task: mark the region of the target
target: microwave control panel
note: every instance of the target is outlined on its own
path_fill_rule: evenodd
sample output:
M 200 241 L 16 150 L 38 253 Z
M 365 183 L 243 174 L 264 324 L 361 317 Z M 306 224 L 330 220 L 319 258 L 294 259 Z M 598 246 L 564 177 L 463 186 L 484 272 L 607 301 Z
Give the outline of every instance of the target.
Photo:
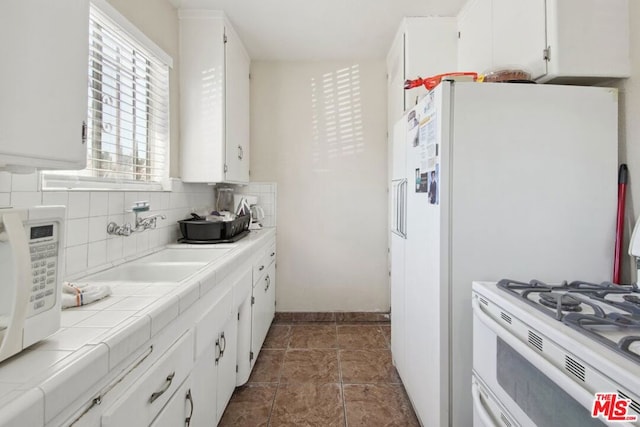
M 59 266 L 58 264 L 59 244 L 60 239 L 58 237 L 59 230 L 57 222 L 49 222 L 40 224 L 28 224 L 26 228 L 30 251 L 32 275 L 31 292 L 27 312 L 27 318 L 50 309 L 55 305 L 58 295 L 59 285 L 57 282 Z

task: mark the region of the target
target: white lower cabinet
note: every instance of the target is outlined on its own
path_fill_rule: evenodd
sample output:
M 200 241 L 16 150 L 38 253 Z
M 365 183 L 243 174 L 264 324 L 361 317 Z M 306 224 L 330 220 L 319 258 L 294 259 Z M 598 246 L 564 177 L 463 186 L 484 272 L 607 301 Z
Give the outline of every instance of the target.
M 150 427 L 180 427 L 184 426 L 189 427 L 197 425 L 193 422 L 194 406 L 193 394 L 192 392 L 190 378 L 187 378 L 178 389 L 167 403 L 160 413 L 152 423 Z M 201 425 L 212 425 L 210 423 Z
M 270 326 L 275 314 L 275 293 L 276 271 L 276 264 L 272 263 L 258 281 L 254 284 L 253 291 L 252 324 L 252 341 L 251 350 L 253 355 L 252 364 L 254 363 L 267 335 Z
M 112 406 L 103 413 L 101 423 L 102 427 L 141 426 L 149 425 L 179 387 L 189 375 L 193 365 L 194 343 L 193 333 L 190 329 L 178 339 L 157 362 L 152 365 Z

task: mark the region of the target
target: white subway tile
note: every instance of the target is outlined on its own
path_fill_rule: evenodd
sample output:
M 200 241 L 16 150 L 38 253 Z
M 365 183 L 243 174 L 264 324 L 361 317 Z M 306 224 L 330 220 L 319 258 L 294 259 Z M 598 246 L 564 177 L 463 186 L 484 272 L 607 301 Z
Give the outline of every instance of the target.
M 90 268 L 100 266 L 106 264 L 107 260 L 107 240 L 95 242 L 88 244 L 88 267 Z
M 136 238 L 135 236 L 130 236 L 128 237 L 124 237 L 122 238 L 123 242 L 123 256 L 125 257 L 129 257 L 134 255 L 137 253 Z
M 70 192 L 67 212 L 67 216 L 69 219 L 78 218 L 89 217 L 90 196 L 90 192 Z
M 0 193 L 0 207 L 6 207 L 11 205 L 10 200 L 11 193 L 7 193 Z
M 100 216 L 104 216 L 108 214 L 109 198 L 109 193 L 105 192 L 90 192 L 90 206 L 89 213 L 91 217 Z
M 10 192 L 12 188 L 12 174 L 8 172 L 0 172 L 0 192 Z
M 141 201 L 138 197 L 138 193 L 136 192 L 124 192 L 124 210 L 127 211 L 131 210 L 132 206 L 135 205 L 136 202 Z
M 88 242 L 94 242 L 107 239 L 107 235 L 106 228 L 109 221 L 107 216 L 101 216 L 97 217 L 93 217 L 89 218 L 88 231 Z
M 149 249 L 149 236 L 148 231 L 147 231 L 139 233 L 136 237 L 136 252 L 139 253 L 146 251 Z
M 68 206 L 68 191 L 43 191 L 42 196 L 42 205 L 62 205 L 66 207 Z
M 108 214 L 113 215 L 124 214 L 124 192 L 109 192 L 108 201 Z
M 87 245 L 78 245 L 80 246 L 66 247 L 66 276 L 72 275 L 78 273 L 85 271 L 87 268 L 87 264 L 88 250 Z
M 11 191 L 32 192 L 38 191 L 38 180 L 39 174 L 36 172 L 28 174 L 13 174 L 11 186 Z
M 80 245 L 85 244 L 89 241 L 89 218 L 80 218 L 78 219 L 71 219 L 67 221 L 66 226 L 66 245 L 67 247 Z
M 11 206 L 16 207 L 29 207 L 43 204 L 42 203 L 42 193 L 38 192 L 29 192 L 15 191 L 11 193 Z
M 112 262 L 123 258 L 123 248 L 124 238 L 120 237 L 107 240 L 107 261 Z

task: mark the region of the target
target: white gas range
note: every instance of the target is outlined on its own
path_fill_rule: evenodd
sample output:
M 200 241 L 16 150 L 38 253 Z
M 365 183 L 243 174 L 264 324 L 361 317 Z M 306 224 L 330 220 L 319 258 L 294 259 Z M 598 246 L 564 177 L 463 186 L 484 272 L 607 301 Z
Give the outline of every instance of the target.
M 537 281 L 525 283 L 502 279 L 499 283 L 473 282 L 473 336 L 474 340 L 473 371 L 474 426 L 549 426 L 576 427 L 609 425 L 626 426 L 640 426 L 640 293 L 636 286 L 620 286 L 609 283 L 595 284 L 576 282 L 550 285 Z M 592 417 L 597 392 L 602 393 L 596 406 L 596 418 Z

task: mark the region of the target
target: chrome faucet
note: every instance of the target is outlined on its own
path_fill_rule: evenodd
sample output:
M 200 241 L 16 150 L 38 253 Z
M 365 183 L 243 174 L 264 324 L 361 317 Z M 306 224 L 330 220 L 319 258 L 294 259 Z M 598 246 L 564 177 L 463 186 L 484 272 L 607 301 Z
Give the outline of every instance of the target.
M 139 217 L 140 212 L 144 212 L 149 211 L 150 207 L 149 203 L 145 201 L 135 202 L 135 203 L 129 212 L 134 212 L 135 216 L 135 225 L 132 227 L 131 223 L 126 223 L 120 226 L 114 222 L 110 222 L 107 226 L 107 233 L 111 235 L 129 236 L 133 233 L 143 231 L 149 229 L 155 229 L 157 225 L 157 219 L 166 219 L 166 216 L 161 214 L 157 214 L 146 217 Z

